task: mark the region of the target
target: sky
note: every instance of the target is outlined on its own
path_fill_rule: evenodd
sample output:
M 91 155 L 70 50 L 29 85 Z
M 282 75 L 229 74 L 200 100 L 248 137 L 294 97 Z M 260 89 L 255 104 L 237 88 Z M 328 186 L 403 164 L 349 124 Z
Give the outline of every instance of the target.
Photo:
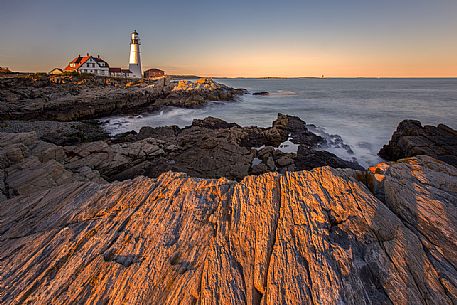
M 130 34 L 134 29 L 140 33 L 143 69 L 160 68 L 171 74 L 193 74 L 202 76 L 251 77 L 277 76 L 282 77 L 310 76 L 347 77 L 457 77 L 457 0 L 282 0 L 193 0 L 129 1 L 5 0 L 0 0 L 0 66 L 6 66 L 15 71 L 48 71 L 55 67 L 64 67 L 79 54 L 99 55 L 114 67 L 128 67 Z

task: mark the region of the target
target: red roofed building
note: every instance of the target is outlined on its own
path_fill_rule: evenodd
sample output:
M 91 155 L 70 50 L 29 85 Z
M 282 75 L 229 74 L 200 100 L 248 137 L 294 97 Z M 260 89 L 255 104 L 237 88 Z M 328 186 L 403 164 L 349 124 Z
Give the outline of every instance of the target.
M 152 78 L 163 77 L 165 74 L 165 72 L 159 69 L 149 69 L 144 72 L 144 77 L 147 78 Z
M 86 56 L 82 57 L 80 55 L 71 61 L 68 65 L 64 70 L 64 72 L 69 72 L 88 73 L 103 76 L 110 76 L 109 67 L 108 63 L 103 60 L 99 57 L 100 56 L 96 57 L 90 56 L 88 52 Z
M 133 76 L 132 72 L 128 69 L 114 68 L 109 68 L 109 72 L 111 77 L 116 77 L 129 78 L 133 77 Z

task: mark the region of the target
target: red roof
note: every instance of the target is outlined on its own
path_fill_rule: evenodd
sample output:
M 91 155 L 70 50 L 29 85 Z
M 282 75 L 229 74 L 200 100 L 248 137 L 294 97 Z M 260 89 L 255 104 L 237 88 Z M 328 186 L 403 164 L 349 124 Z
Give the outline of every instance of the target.
M 109 68 L 109 72 L 112 73 L 132 73 L 129 69 L 113 68 Z
M 80 68 L 85 62 L 91 58 L 92 58 L 98 63 L 104 62 L 106 65 L 106 67 L 110 67 L 109 66 L 105 61 L 98 57 L 97 58 L 93 57 L 88 54 L 89 55 L 87 55 L 83 57 L 79 56 L 73 59 L 69 64 L 64 70 L 65 71 L 74 71 Z M 74 63 L 76 65 L 73 67 L 69 66 Z
M 164 71 L 159 69 L 153 68 L 151 69 L 149 69 L 145 71 L 146 73 L 149 72 L 164 72 Z
M 92 56 L 88 55 L 84 57 L 79 56 L 74 59 L 70 63 L 64 70 L 65 71 L 74 71 L 80 68 L 80 67 Z M 72 64 L 76 64 L 75 65 L 74 67 L 69 66 Z

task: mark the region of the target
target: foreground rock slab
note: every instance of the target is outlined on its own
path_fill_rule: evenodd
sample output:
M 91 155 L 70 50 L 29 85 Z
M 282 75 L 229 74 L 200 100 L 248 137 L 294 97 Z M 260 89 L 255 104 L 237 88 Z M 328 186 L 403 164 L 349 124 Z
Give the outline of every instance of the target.
M 373 196 L 365 185 L 353 178 L 364 174 L 357 171 L 324 167 L 309 171 L 267 174 L 247 177 L 238 183 L 224 179 L 199 179 L 176 173 L 166 173 L 155 179 L 140 177 L 132 180 L 104 185 L 87 182 L 77 182 L 59 186 L 28 196 L 19 196 L 0 204 L 0 299 L 2 304 L 295 304 L 455 304 L 457 300 L 457 237 L 456 231 L 457 169 L 428 157 L 417 157 L 390 164 L 379 169 L 379 188 L 383 191 L 385 203 Z

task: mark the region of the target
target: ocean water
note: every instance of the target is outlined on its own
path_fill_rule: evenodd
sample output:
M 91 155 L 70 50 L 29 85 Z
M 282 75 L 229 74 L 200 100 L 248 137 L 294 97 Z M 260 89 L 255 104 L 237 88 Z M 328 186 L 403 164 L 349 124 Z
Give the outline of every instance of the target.
M 213 116 L 245 126 L 254 126 L 269 127 L 279 113 L 298 116 L 308 124 L 313 124 L 318 127 L 312 130 L 322 134 L 339 135 L 352 150 L 353 154 L 342 148 L 332 147 L 325 148 L 345 159 L 356 159 L 362 166 L 370 166 L 382 160 L 376 155 L 380 148 L 389 141 L 399 122 L 405 119 L 416 119 L 425 124 L 437 125 L 441 122 L 457 130 L 457 79 L 215 79 L 231 87 L 246 88 L 251 92 L 264 91 L 270 92 L 269 96 L 244 95 L 234 102 L 213 102 L 201 108 L 195 109 L 182 109 L 170 107 L 154 113 L 145 113 L 134 116 L 117 116 L 103 119 L 105 129 L 112 134 L 134 130 L 138 131 L 143 126 L 155 126 L 177 125 L 181 127 L 190 125 L 193 119 Z

